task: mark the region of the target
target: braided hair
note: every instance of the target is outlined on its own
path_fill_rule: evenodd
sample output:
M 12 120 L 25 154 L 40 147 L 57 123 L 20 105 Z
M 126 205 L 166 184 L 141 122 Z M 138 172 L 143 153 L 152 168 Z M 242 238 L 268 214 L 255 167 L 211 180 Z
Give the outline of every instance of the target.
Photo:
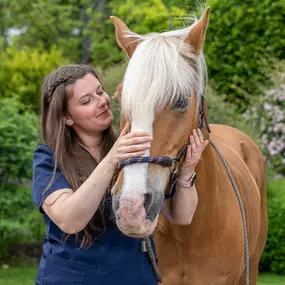
M 87 73 L 95 76 L 100 82 L 100 78 L 94 68 L 89 65 L 73 65 L 75 64 L 61 67 L 45 77 L 42 86 L 41 121 L 42 141 L 50 147 L 54 154 L 54 174 L 47 189 L 52 184 L 57 166 L 59 166 L 63 174 L 74 191 L 79 188 L 82 183 L 87 179 L 98 164 L 98 162 L 76 142 L 76 134 L 72 127 L 66 125 L 64 119 L 67 115 L 68 98 L 72 95 L 70 87 L 79 79 L 83 78 Z M 103 232 L 105 228 L 104 212 L 105 202 L 103 198 L 99 208 L 100 215 L 96 214 L 94 216 L 83 231 L 76 236 L 81 238 L 81 246 L 91 245 L 93 241 L 92 236 L 92 232 Z M 112 147 L 116 139 L 116 136 L 112 127 L 110 127 L 103 132 L 100 147 L 101 151 L 100 155 L 102 160 Z

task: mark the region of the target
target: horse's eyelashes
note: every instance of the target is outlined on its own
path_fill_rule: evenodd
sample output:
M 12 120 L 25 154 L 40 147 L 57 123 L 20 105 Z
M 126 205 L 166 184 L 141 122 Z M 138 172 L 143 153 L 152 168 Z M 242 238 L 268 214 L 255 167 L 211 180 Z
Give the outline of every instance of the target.
M 174 109 L 177 109 L 182 110 L 186 108 L 187 106 L 188 108 L 189 101 L 187 99 L 179 98 L 174 105 Z

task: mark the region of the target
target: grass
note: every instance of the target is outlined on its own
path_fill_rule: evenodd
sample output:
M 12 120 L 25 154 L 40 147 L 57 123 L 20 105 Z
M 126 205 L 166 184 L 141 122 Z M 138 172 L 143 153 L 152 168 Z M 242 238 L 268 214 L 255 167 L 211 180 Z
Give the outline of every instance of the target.
M 31 267 L 27 268 L 16 268 L 0 269 L 0 285 L 34 285 L 37 271 L 37 268 Z
M 37 269 L 33 267 L 28 267 L 30 268 L 16 268 L 0 269 L 0 285 L 34 285 L 35 283 L 35 279 L 37 271 Z M 259 275 L 259 278 L 258 285 L 285 285 L 285 276 L 283 276 L 267 273 L 263 273 Z
M 283 275 L 284 276 L 268 273 L 261 273 L 259 276 L 259 278 L 258 285 L 285 285 L 285 276 Z

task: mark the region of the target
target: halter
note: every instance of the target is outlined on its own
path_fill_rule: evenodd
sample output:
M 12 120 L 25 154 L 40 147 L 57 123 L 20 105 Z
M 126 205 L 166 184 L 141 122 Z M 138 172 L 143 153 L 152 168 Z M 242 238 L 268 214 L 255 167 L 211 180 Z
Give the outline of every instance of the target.
M 169 198 L 169 197 L 173 196 L 173 192 L 175 188 L 176 182 L 179 172 L 179 164 L 184 156 L 186 152 L 187 148 L 189 144 L 189 138 L 178 153 L 176 157 L 160 156 L 162 157 L 143 157 L 139 156 L 123 160 L 118 164 L 118 170 L 122 169 L 126 166 L 131 164 L 140 163 L 152 163 L 161 165 L 163 167 L 169 167 L 170 173 L 171 184 L 169 188 L 165 193 L 165 198 Z M 205 125 L 209 133 L 211 132 L 210 129 L 205 112 L 205 102 L 206 98 L 203 92 L 201 95 L 201 101 L 199 109 L 198 127 L 201 131 Z

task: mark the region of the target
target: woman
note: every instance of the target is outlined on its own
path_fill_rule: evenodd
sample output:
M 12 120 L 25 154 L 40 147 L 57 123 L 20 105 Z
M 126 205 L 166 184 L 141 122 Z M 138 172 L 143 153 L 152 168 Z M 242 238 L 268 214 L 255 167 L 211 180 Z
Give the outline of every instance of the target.
M 154 272 L 146 252 L 142 252 L 140 248 L 140 240 L 124 236 L 117 228 L 112 218 L 110 203 L 110 190 L 115 176 L 118 163 L 123 159 L 143 155 L 145 150 L 149 149 L 152 138 L 148 133 L 141 131 L 129 132 L 127 124 L 117 139 L 111 126 L 113 117 L 110 107 L 110 99 L 104 90 L 97 74 L 93 68 L 87 65 L 69 65 L 60 68 L 46 77 L 43 84 L 42 93 L 42 112 L 41 116 L 43 144 L 37 148 L 34 155 L 32 196 L 35 203 L 44 216 L 46 225 L 46 234 L 36 284 L 51 285 L 77 284 L 124 285 L 132 284 L 143 285 L 157 284 Z M 197 204 L 197 197 L 195 185 L 191 185 L 190 189 L 182 182 L 190 179 L 203 150 L 206 145 L 200 132 L 194 131 L 190 139 L 191 144 L 188 148 L 186 158 L 181 170 L 175 195 L 176 199 L 171 198 L 163 205 L 163 213 L 173 222 L 185 224 L 190 223 Z

